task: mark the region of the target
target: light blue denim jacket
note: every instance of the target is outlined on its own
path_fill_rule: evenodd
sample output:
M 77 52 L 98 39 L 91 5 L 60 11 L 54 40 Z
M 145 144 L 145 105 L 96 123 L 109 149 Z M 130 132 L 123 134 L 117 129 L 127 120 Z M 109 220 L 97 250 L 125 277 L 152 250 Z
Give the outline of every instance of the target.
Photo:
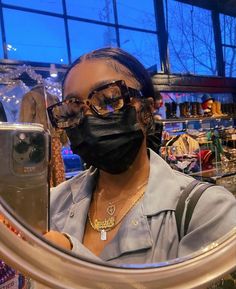
M 88 170 L 52 189 L 51 196 L 51 230 L 55 230 L 66 233 L 70 236 L 73 246 L 72 252 L 83 258 L 87 258 L 94 261 L 105 261 L 112 264 L 135 264 L 154 263 L 161 262 L 190 254 L 197 250 L 214 241 L 228 232 L 236 225 L 236 200 L 232 194 L 222 187 L 218 186 L 214 186 L 207 189 L 200 198 L 195 208 L 187 233 L 179 242 L 178 238 L 175 215 L 175 208 L 181 192 L 194 178 L 173 170 L 163 159 L 150 149 L 150 171 L 147 189 L 142 199 L 132 209 L 125 217 L 115 237 L 107 245 L 98 257 L 88 250 L 82 243 L 92 192 L 94 187 L 98 170 L 92 167 Z

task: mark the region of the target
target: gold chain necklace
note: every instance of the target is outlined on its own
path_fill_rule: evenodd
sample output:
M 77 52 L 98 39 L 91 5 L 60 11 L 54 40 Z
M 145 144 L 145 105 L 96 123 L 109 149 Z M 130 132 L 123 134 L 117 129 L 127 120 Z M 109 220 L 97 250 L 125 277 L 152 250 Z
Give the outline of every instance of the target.
M 89 223 L 94 230 L 100 232 L 101 236 L 101 240 L 107 240 L 107 232 L 115 228 L 123 219 L 128 213 L 136 204 L 141 198 L 144 195 L 145 191 L 144 189 L 140 195 L 139 195 L 137 199 L 133 201 L 129 207 L 120 218 L 116 221 L 116 218 L 114 217 L 113 216 L 104 220 L 101 220 L 95 219 L 94 224 L 92 221 L 90 215 L 90 210 L 88 213 L 88 217 Z M 142 188 L 148 183 L 146 181 L 145 183 L 138 187 L 138 191 Z
M 123 202 L 126 198 L 127 201 L 127 197 L 123 198 L 119 200 L 113 201 L 108 202 L 108 204 L 106 210 L 106 211 L 109 216 L 113 216 L 117 210 L 116 209 L 116 204 Z M 139 189 L 140 191 L 140 188 Z
M 113 216 L 115 214 L 116 210 L 116 204 L 119 203 L 124 202 L 122 201 L 127 200 L 127 197 L 125 197 L 119 200 L 109 201 L 107 206 L 106 211 L 109 216 Z M 137 190 L 139 191 L 144 185 L 143 184 L 139 186 L 138 186 Z M 102 189 L 102 192 L 104 192 L 104 189 Z M 102 193 L 98 193 L 99 196 Z

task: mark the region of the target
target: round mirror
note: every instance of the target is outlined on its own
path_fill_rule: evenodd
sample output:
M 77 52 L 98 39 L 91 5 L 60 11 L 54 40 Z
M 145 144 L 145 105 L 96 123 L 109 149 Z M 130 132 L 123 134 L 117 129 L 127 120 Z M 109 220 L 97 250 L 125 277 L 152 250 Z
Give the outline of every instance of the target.
M 63 289 L 76 288 L 97 288 L 101 289 L 116 288 L 152 288 L 173 289 L 208 288 L 213 283 L 234 270 L 236 257 L 236 228 L 222 238 L 209 245 L 205 248 L 191 255 L 181 258 L 170 260 L 167 262 L 152 264 L 138 264 L 119 266 L 109 266 L 96 262 L 96 263 L 78 257 L 51 244 L 34 231 L 18 217 L 14 216 L 8 206 L 1 200 L 0 212 L 20 234 L 16 234 L 7 228 L 3 222 L 0 222 L 0 257 L 8 264 L 27 276 L 35 280 L 34 288 L 59 288 Z

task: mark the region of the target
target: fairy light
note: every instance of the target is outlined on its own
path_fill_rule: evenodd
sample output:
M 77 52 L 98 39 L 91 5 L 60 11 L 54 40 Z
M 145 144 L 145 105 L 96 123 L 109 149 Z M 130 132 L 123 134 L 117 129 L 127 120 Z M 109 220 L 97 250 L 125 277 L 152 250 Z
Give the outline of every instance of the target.
M 60 101 L 62 98 L 62 89 L 61 84 L 55 78 L 53 79 L 49 77 L 45 79 L 41 74 L 36 73 L 32 67 L 28 65 L 15 66 L 5 65 L 0 65 L 0 71 L 5 73 L 0 73 L 0 100 L 3 104 L 8 117 L 8 121 L 13 121 L 13 122 L 18 120 L 18 115 L 23 95 L 30 91 L 33 88 L 28 86 L 24 81 L 23 82 L 20 78 L 23 73 L 25 73 L 33 80 L 35 80 L 38 85 L 42 85 L 46 88 L 47 92 L 58 97 Z
M 10 51 L 15 51 L 18 49 L 14 47 L 10 44 L 7 44 L 7 50 Z
M 23 90 L 23 94 L 29 91 L 30 89 L 24 82 L 18 79 L 24 72 L 28 74 L 31 79 L 36 80 L 37 84 L 41 84 L 45 86 L 48 92 L 55 95 L 56 95 L 60 100 L 62 96 L 62 92 L 61 83 L 57 82 L 54 79 L 53 81 L 49 78 L 44 79 L 40 74 L 36 73 L 32 67 L 25 64 L 21 66 L 17 66 L 14 70 L 13 68 L 5 65 L 0 65 L 0 70 L 4 71 L 4 73 L 0 73 L 0 84 L 4 84 L 3 87 L 0 87 L 0 99 L 6 101 L 6 98 L 2 97 L 2 95 L 5 95 L 11 92 L 14 88 L 19 87 Z M 15 95 L 14 98 L 18 98 Z

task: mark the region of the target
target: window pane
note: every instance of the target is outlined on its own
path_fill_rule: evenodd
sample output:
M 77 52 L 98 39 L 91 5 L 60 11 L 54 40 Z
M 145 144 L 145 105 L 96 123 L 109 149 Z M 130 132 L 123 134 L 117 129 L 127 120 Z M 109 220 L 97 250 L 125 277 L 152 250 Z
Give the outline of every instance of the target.
M 214 38 L 210 11 L 189 5 L 183 4 L 172 0 L 167 2 L 168 4 L 168 14 L 169 49 L 171 69 L 172 72 L 191 73 L 205 75 L 216 75 L 216 64 L 215 53 Z
M 4 56 L 3 52 L 2 39 L 1 34 L 2 36 L 1 27 L 0 25 L 0 58 L 1 60 Z
M 236 46 L 236 32 L 235 34 L 236 28 L 236 18 L 225 15 L 220 15 L 221 26 L 222 38 L 222 43 L 224 44 Z
M 8 48 L 8 58 L 29 61 L 56 63 L 68 63 L 64 25 L 63 19 L 55 17 L 19 11 L 8 9 L 4 9 L 4 16 L 6 32 L 6 40 Z
M 116 37 L 114 28 L 104 25 L 100 25 L 88 23 L 77 21 L 72 21 L 72 20 L 68 22 L 69 26 L 69 30 L 71 49 L 72 60 L 74 60 L 79 57 L 79 56 L 92 50 L 106 46 L 117 46 Z
M 132 31 L 133 30 L 120 29 L 120 47 L 129 52 L 134 56 L 139 59 L 139 60 L 146 68 L 150 67 L 156 64 L 159 68 L 159 64 L 157 65 L 159 61 L 159 56 L 157 40 L 157 35 L 151 33 L 147 33 Z
M 232 48 L 224 47 L 223 49 L 224 53 L 224 57 L 226 73 L 226 77 L 236 77 L 236 48 Z
M 135 27 L 152 30 L 156 30 L 154 7 L 153 0 L 140 1 L 134 0 L 119 0 L 117 2 L 118 20 L 119 24 Z
M 91 19 L 106 22 L 114 23 L 114 13 L 112 0 L 99 0 L 101 1 L 93 0 L 80 1 L 76 0 L 66 0 L 67 10 L 67 14 L 71 16 L 73 16 Z
M 29 8 L 46 11 L 57 13 L 63 13 L 62 2 L 61 0 L 43 0 L 45 1 L 39 0 L 2 0 L 2 3 Z

